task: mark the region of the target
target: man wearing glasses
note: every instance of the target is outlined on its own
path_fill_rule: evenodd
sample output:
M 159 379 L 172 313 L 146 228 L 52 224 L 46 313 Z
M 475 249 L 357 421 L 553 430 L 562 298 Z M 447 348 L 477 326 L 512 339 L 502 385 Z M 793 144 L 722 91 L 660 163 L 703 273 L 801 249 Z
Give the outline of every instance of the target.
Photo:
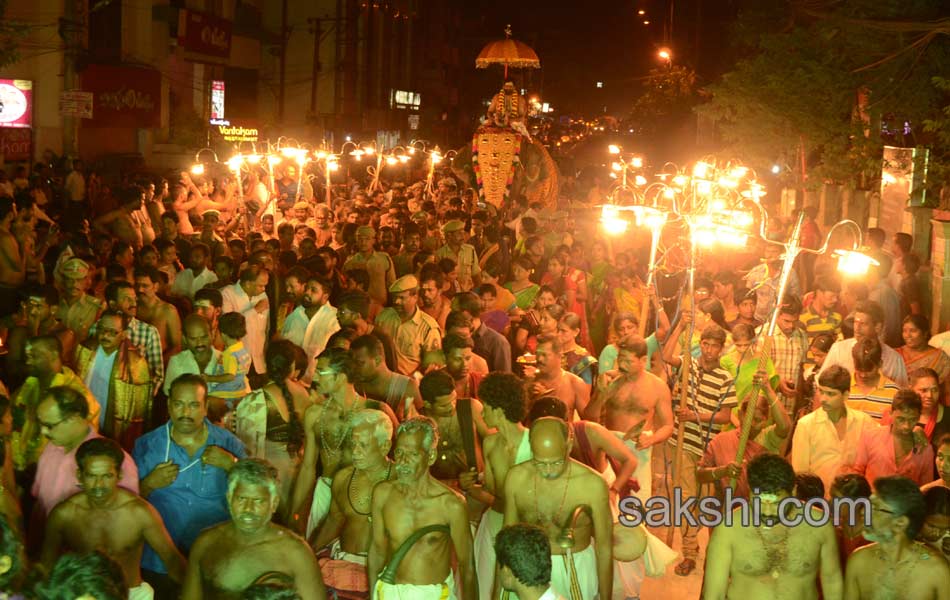
M 847 561 L 844 600 L 881 600 L 893 598 L 947 600 L 950 596 L 950 567 L 937 550 L 915 539 L 924 524 L 926 512 L 924 496 L 913 481 L 903 477 L 895 476 L 880 478 L 874 481 L 875 492 L 871 497 L 871 522 L 864 530 L 863 536 L 874 543 L 856 550 Z
M 71 387 L 57 386 L 49 388 L 37 407 L 36 414 L 41 433 L 49 441 L 39 458 L 32 493 L 46 516 L 61 501 L 80 491 L 77 475 L 76 450 L 86 440 L 101 437 L 89 424 L 89 405 L 85 396 Z M 131 457 L 123 451 L 121 486 L 137 494 L 139 490 L 137 468 Z

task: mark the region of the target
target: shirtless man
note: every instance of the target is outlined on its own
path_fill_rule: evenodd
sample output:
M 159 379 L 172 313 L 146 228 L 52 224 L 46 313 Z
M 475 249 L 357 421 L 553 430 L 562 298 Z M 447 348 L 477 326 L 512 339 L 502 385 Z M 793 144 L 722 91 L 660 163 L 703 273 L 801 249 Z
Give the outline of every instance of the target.
M 349 434 L 348 417 L 353 411 L 368 408 L 384 412 L 396 426 L 397 420 L 389 406 L 360 396 L 355 390 L 352 383 L 355 367 L 349 351 L 333 348 L 324 351 L 317 359 L 312 385 L 314 392 L 314 404 L 304 413 L 304 456 L 291 494 L 290 513 L 301 527 L 304 505 L 312 492 L 312 503 L 306 528 L 300 527 L 308 538 L 312 532 L 328 514 L 331 500 L 331 480 L 338 470 L 350 463 L 349 448 L 345 445 Z M 317 462 L 321 465 L 321 477 L 316 481 Z
M 802 506 L 781 502 L 792 496 L 796 474 L 786 459 L 774 454 L 761 454 L 748 464 L 747 471 L 749 485 L 761 506 L 760 522 L 744 528 L 741 524 L 741 507 L 734 510 L 732 527 L 722 523 L 713 530 L 707 552 L 703 598 L 710 600 L 761 598 L 815 600 L 819 597 L 817 583 L 820 578 L 822 597 L 826 600 L 840 600 L 842 596 L 842 579 L 833 524 L 829 521 L 816 527 L 803 520 Z M 796 527 L 787 525 L 791 519 L 802 520 Z M 820 510 L 813 509 L 813 519 L 821 518 Z M 784 509 L 784 519 L 779 516 L 779 508 Z
M 639 466 L 634 474 L 640 486 L 639 494 L 644 500 L 652 495 L 652 482 L 651 463 L 653 446 L 669 439 L 673 431 L 673 418 L 670 391 L 665 382 L 647 370 L 647 344 L 642 337 L 634 335 L 621 342 L 616 363 L 617 369 L 600 374 L 597 381 L 597 393 L 585 412 L 585 419 L 600 423 L 602 409 L 606 408 L 604 424 L 635 453 Z
M 244 590 L 259 580 L 277 575 L 292 579 L 294 589 L 302 600 L 326 600 L 326 592 L 316 560 L 305 541 L 283 527 L 271 523 L 271 518 L 279 504 L 279 485 L 276 469 L 262 459 L 245 459 L 236 463 L 228 474 L 227 499 L 231 520 L 212 527 L 201 534 L 191 548 L 182 596 L 183 600 L 222 599 L 238 599 Z
M 82 491 L 62 502 L 51 512 L 46 527 L 41 556 L 42 563 L 48 569 L 52 567 L 64 546 L 71 551 L 81 553 L 100 551 L 112 558 L 121 566 L 130 589 L 129 600 L 148 600 L 154 597 L 152 587 L 141 579 L 140 563 L 145 542 L 155 550 L 167 568 L 169 576 L 176 582 L 182 582 L 185 572 L 186 560 L 174 545 L 157 511 L 146 501 L 128 490 L 118 487 L 124 455 L 118 443 L 110 439 L 98 437 L 83 442 L 76 451 L 79 484 Z
M 437 479 L 458 490 L 463 490 L 463 478 L 468 483 L 474 483 L 475 475 L 482 470 L 483 463 L 481 441 L 490 432 L 484 421 L 482 403 L 475 399 L 459 399 L 455 390 L 454 380 L 445 371 L 433 371 L 423 377 L 419 385 L 423 403 L 422 413 L 436 422 L 440 435 L 439 450 L 435 462 L 431 467 L 431 475 Z M 466 409 L 470 416 L 468 425 L 471 429 L 468 433 L 471 437 L 474 456 L 470 456 L 465 440 L 466 436 L 463 432 L 463 417 L 459 414 Z M 468 406 L 463 408 L 462 401 L 468 401 Z
M 460 483 L 467 494 L 489 507 L 483 514 L 475 536 L 475 559 L 481 600 L 490 600 L 495 572 L 495 539 L 503 524 L 505 483 L 509 470 L 516 465 L 531 459 L 529 430 L 521 424 L 524 418 L 527 400 L 523 382 L 512 373 L 495 372 L 488 375 L 481 382 L 478 393 L 483 403 L 483 415 L 486 425 L 496 431 L 483 439 L 484 469 L 484 484 L 478 484 L 474 476 L 463 475 Z
M 20 244 L 11 231 L 11 227 L 16 217 L 16 209 L 12 198 L 0 198 L 0 290 L 6 298 L 0 298 L 0 317 L 16 311 L 16 299 L 15 290 L 24 282 L 26 274 L 26 256 L 21 252 Z
M 182 345 L 182 323 L 177 309 L 172 305 L 160 299 L 157 294 L 161 281 L 161 277 L 157 269 L 153 267 L 136 267 L 133 272 L 134 284 L 137 297 L 136 317 L 141 320 L 154 326 L 158 331 L 164 356 L 168 357 L 180 350 Z
M 355 387 L 358 392 L 370 399 L 385 403 L 390 406 L 400 421 L 413 416 L 421 410 L 423 402 L 416 383 L 413 378 L 392 371 L 386 366 L 383 343 L 376 337 L 368 334 L 357 337 L 352 342 L 350 348 L 355 364 Z
M 586 414 L 590 400 L 590 387 L 578 376 L 562 368 L 562 350 L 556 336 L 541 336 L 538 340 L 536 349 L 537 365 L 537 372 L 529 388 L 532 402 L 542 397 L 549 396 L 557 396 L 568 408 L 568 421 L 573 421 L 575 413 Z
M 532 460 L 513 467 L 508 473 L 505 483 L 505 524 L 526 523 L 540 526 L 545 531 L 551 544 L 552 564 L 552 586 L 558 594 L 570 599 L 572 586 L 579 586 L 583 598 L 612 598 L 613 572 L 612 547 L 612 518 L 609 505 L 607 484 L 600 474 L 570 457 L 572 443 L 569 424 L 558 418 L 544 417 L 532 423 L 530 437 Z M 575 509 L 587 505 L 591 511 L 580 513 L 577 519 L 571 519 Z M 572 539 L 562 535 L 566 524 L 569 528 L 573 522 Z
M 939 551 L 915 539 L 924 523 L 926 512 L 924 497 L 912 480 L 897 476 L 879 478 L 873 482 L 875 492 L 871 497 L 871 512 L 870 525 L 864 528 L 863 536 L 874 543 L 855 550 L 848 560 L 845 579 L 844 600 L 887 600 L 908 599 L 947 600 L 950 596 L 950 568 Z
M 317 552 L 331 543 L 330 558 L 320 559 L 327 586 L 332 589 L 340 589 L 368 597 L 369 589 L 366 573 L 366 558 L 372 535 L 371 503 L 374 490 L 380 482 L 392 480 L 395 476 L 393 464 L 387 457 L 392 444 L 393 424 L 382 412 L 374 410 L 360 410 L 351 414 L 349 419 L 352 465 L 339 470 L 332 480 L 332 500 L 328 517 L 312 540 L 312 546 Z M 344 570 L 347 574 L 338 580 L 340 570 Z
M 142 219 L 142 211 L 144 199 L 144 191 L 139 186 L 128 186 L 118 191 L 118 198 L 121 203 L 120 207 L 104 214 L 94 220 L 92 224 L 94 230 L 104 233 L 129 244 L 136 251 L 143 246 Z
M 394 456 L 396 480 L 382 482 L 376 487 L 372 501 L 372 535 L 367 560 L 368 580 L 377 597 L 410 598 L 414 600 L 451 599 L 474 600 L 477 596 L 477 586 L 473 558 L 473 546 L 466 504 L 459 495 L 431 476 L 428 468 L 435 462 L 438 451 L 438 433 L 435 422 L 419 415 L 402 423 L 397 430 Z M 429 526 L 441 526 L 440 530 L 431 532 L 416 540 L 397 565 L 389 565 L 395 555 L 416 531 Z M 462 588 L 460 596 L 455 588 L 455 576 L 451 569 L 453 562 L 458 565 Z M 381 579 L 385 567 L 395 567 L 391 584 Z

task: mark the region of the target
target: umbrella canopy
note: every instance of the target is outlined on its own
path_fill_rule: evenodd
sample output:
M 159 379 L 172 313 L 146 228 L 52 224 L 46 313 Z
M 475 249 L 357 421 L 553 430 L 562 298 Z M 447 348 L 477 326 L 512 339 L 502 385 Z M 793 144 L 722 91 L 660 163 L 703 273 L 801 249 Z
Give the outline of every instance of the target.
M 510 25 L 505 29 L 506 39 L 491 42 L 482 49 L 475 61 L 476 68 L 487 68 L 492 65 L 503 65 L 506 72 L 509 67 L 520 68 L 540 68 L 540 59 L 534 50 L 526 44 L 511 38 L 511 29 Z

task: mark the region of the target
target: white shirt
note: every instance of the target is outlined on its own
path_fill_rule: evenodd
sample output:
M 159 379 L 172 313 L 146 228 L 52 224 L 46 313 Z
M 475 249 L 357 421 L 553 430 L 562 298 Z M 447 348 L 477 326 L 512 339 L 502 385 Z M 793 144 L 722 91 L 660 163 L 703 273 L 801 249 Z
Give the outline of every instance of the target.
M 215 367 L 221 362 L 221 352 L 215 348 L 211 347 L 212 354 L 211 358 L 203 371 L 199 367 L 194 355 L 191 350 L 184 350 L 170 357 L 166 370 L 166 375 L 163 387 L 166 396 L 170 396 L 170 391 L 171 385 L 177 377 L 183 374 L 198 374 L 213 375 Z
M 218 281 L 217 275 L 212 271 L 206 268 L 196 277 L 190 267 L 177 273 L 171 288 L 172 295 L 182 296 L 193 300 L 195 293 L 207 285 Z
M 819 375 L 833 365 L 844 366 L 853 376 L 854 372 L 854 364 L 852 352 L 857 341 L 854 337 L 836 342 L 830 348 Z M 881 372 L 899 386 L 903 387 L 907 385 L 907 374 L 903 359 L 896 351 L 881 341 L 882 351 L 882 365 Z
M 301 305 L 296 307 L 286 318 L 281 333 L 281 337 L 291 342 L 300 347 L 303 347 L 303 342 L 307 327 L 310 321 L 305 312 L 305 308 Z
M 262 293 L 250 299 L 238 282 L 221 289 L 223 303 L 222 308 L 222 314 L 229 312 L 239 312 L 245 316 L 247 333 L 242 340 L 251 357 L 256 373 L 261 374 L 266 373 L 266 365 L 264 353 L 264 348 L 268 339 L 269 319 L 269 308 L 259 313 L 255 308 L 256 304 L 263 300 L 267 299 L 266 293 Z
M 553 587 L 549 587 L 539 599 L 540 600 L 564 600 L 563 597 L 556 593 Z
M 337 309 L 326 303 L 319 309 L 309 321 L 304 334 L 302 346 L 308 357 L 308 367 L 303 379 L 305 383 L 311 380 L 315 368 L 316 358 L 325 348 L 329 337 L 340 329 L 337 317 Z
M 821 478 L 825 487 L 826 495 L 830 494 L 831 486 L 835 477 L 841 472 L 841 468 L 855 462 L 860 439 L 865 432 L 872 431 L 879 427 L 875 421 L 864 412 L 846 408 L 846 425 L 844 439 L 839 439 L 835 425 L 829 419 L 826 411 L 820 408 L 798 420 L 792 443 L 791 463 L 795 472 L 812 472 Z
M 86 185 L 84 176 L 81 172 L 73 170 L 67 176 L 64 186 L 70 201 L 80 202 L 85 199 L 86 191 Z

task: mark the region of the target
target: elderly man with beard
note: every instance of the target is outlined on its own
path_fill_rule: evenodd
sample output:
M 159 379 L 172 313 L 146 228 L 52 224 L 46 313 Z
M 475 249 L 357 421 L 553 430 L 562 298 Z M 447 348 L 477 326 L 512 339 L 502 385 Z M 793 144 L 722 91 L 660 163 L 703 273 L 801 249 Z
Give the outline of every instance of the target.
M 574 600 L 611 597 L 613 583 L 612 522 L 607 485 L 600 474 L 570 457 L 573 442 L 570 425 L 562 419 L 544 416 L 533 423 L 530 430 L 532 460 L 515 466 L 509 470 L 504 487 L 505 525 L 524 523 L 540 526 L 550 541 L 553 569 L 550 584 L 558 594 Z M 565 536 L 565 524 L 569 524 L 572 537 Z
M 909 600 L 945 600 L 950 598 L 950 568 L 940 552 L 924 543 L 915 540 L 925 521 L 926 511 L 924 496 L 915 483 L 905 478 L 895 476 L 880 478 L 874 481 L 875 491 L 870 500 L 871 507 L 870 522 L 864 529 L 864 537 L 873 543 L 856 550 L 848 560 L 845 578 L 844 600 L 887 600 L 899 598 Z
M 369 584 L 376 598 L 412 598 L 416 600 L 454 599 L 473 600 L 477 597 L 477 584 L 474 567 L 472 538 L 465 501 L 455 492 L 434 478 L 428 471 L 438 455 L 438 429 L 431 419 L 419 416 L 401 423 L 396 433 L 395 462 L 396 480 L 378 483 L 372 498 L 372 533 L 367 562 Z M 453 562 L 457 567 L 462 589 L 456 591 L 456 577 L 452 571 Z
M 81 491 L 59 504 L 49 516 L 40 560 L 46 568 L 51 568 L 64 547 L 74 552 L 84 553 L 98 551 L 105 553 L 121 566 L 130 589 L 129 600 L 149 600 L 155 596 L 152 587 L 141 579 L 140 562 L 145 542 L 157 551 L 174 581 L 182 581 L 185 570 L 186 560 L 174 545 L 157 511 L 137 495 L 118 486 L 122 476 L 121 468 L 125 455 L 115 441 L 104 438 L 94 438 L 82 443 L 76 451 L 79 484 Z
M 373 410 L 358 410 L 349 417 L 352 465 L 339 470 L 331 483 L 332 499 L 329 515 L 313 540 L 312 546 L 317 551 L 332 543 L 328 556 L 319 559 L 324 579 L 328 587 L 339 592 L 346 598 L 369 598 L 369 587 L 366 575 L 366 560 L 372 534 L 371 504 L 374 491 L 381 482 L 394 480 L 394 464 L 386 457 L 392 444 L 393 424 L 383 413 Z
M 824 600 L 840 600 L 842 596 L 842 580 L 834 528 L 830 521 L 817 526 L 806 520 L 801 503 L 782 502 L 792 496 L 795 483 L 795 472 L 783 457 L 767 453 L 758 456 L 750 462 L 747 469 L 749 486 L 760 507 L 759 521 L 743 527 L 741 511 L 748 510 L 748 506 L 736 508 L 733 514 L 733 523 L 724 522 L 713 530 L 707 552 L 703 597 L 710 600 L 723 600 L 727 598 L 796 598 L 802 600 L 816 600 L 819 596 L 818 580 Z M 810 509 L 814 520 L 823 517 L 819 509 Z M 798 520 L 797 527 L 789 524 Z
M 327 595 L 316 560 L 305 541 L 286 529 L 270 522 L 279 502 L 279 487 L 276 469 L 262 459 L 244 459 L 235 464 L 228 473 L 227 502 L 231 520 L 208 529 L 199 536 L 191 550 L 182 596 L 182 600 L 222 600 L 235 597 L 260 579 L 281 575 L 291 580 L 301 600 L 324 600 Z
M 160 514 L 174 542 L 182 553 L 187 553 L 202 530 L 227 519 L 227 508 L 224 497 L 227 486 L 227 474 L 237 460 L 246 456 L 245 448 L 235 435 L 207 421 L 207 385 L 200 375 L 184 374 L 172 381 L 168 404 L 169 420 L 166 424 L 145 434 L 136 440 L 133 456 L 141 476 L 140 493 Z M 158 592 L 159 597 L 174 597 L 173 586 L 166 575 L 165 567 L 151 548 L 147 548 L 142 559 L 143 575 Z

